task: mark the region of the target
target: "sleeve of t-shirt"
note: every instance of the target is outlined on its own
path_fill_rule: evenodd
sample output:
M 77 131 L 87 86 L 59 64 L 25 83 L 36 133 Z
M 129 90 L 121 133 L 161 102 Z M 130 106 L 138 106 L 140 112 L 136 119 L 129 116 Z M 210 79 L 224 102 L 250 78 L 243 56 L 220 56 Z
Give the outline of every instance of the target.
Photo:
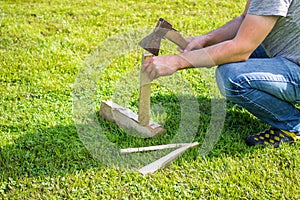
M 279 16 L 286 17 L 288 12 L 288 10 L 293 0 L 250 0 L 250 5 L 248 10 L 248 14 L 258 15 L 273 16 Z

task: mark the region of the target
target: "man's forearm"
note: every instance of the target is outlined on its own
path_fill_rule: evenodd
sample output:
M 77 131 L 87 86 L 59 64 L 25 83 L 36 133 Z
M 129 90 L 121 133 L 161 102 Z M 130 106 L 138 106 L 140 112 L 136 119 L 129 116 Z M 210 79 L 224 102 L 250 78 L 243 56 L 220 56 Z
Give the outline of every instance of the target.
M 270 32 L 275 25 L 279 17 L 277 16 L 261 16 L 248 14 L 244 19 L 236 35 L 233 39 L 229 39 L 225 41 L 207 47 L 192 51 L 189 51 L 179 54 L 180 60 L 180 64 L 179 68 L 181 69 L 193 67 L 209 67 L 226 63 L 246 61 L 254 50 L 260 45 Z
M 239 16 L 233 19 L 220 28 L 206 34 L 206 38 L 208 38 L 206 45 L 206 47 L 209 46 L 213 45 L 229 40 L 233 39 L 236 35 L 246 15 L 247 14 L 250 3 L 250 0 L 248 0 L 243 13 Z
M 229 40 L 204 48 L 179 54 L 178 55 L 180 58 L 179 66 L 178 70 L 189 68 L 193 68 L 210 67 L 225 63 L 241 61 L 245 60 L 247 56 L 241 52 L 240 53 L 239 46 L 232 40 Z
M 208 41 L 206 45 L 206 47 L 209 46 L 223 42 L 227 40 L 229 40 L 233 39 L 236 35 L 239 29 L 239 28 L 243 21 L 244 17 L 243 15 L 240 16 L 235 18 L 221 27 L 213 31 L 206 34 Z
M 206 40 L 204 44 L 203 48 L 197 50 L 184 53 L 179 55 L 181 59 L 180 60 L 180 66 L 179 70 L 182 69 L 196 67 L 209 67 L 228 62 L 233 61 L 240 61 L 245 59 L 245 55 L 238 53 L 234 56 L 232 51 L 236 51 L 236 45 L 232 41 L 236 36 L 247 14 L 250 3 L 250 0 L 248 0 L 244 11 L 241 15 L 233 19 L 221 27 L 205 35 Z M 231 55 L 227 55 L 230 51 Z

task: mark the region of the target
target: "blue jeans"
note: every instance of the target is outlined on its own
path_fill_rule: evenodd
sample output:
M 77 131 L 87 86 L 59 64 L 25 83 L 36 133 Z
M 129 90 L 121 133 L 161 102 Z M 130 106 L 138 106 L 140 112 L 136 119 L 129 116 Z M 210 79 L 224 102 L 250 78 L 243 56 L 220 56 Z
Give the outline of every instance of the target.
M 261 45 L 251 56 L 247 61 L 221 65 L 217 68 L 216 75 L 218 86 L 222 94 L 229 100 L 240 105 L 264 122 L 274 127 L 291 132 L 300 132 L 300 110 L 295 107 L 295 103 L 300 103 L 300 66 L 284 58 L 280 57 L 268 58 Z

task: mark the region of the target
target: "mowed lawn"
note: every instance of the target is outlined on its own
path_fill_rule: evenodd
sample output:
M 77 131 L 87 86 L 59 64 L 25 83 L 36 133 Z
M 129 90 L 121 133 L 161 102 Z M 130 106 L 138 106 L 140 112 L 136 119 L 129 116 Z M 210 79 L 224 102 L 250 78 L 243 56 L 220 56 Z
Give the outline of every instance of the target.
M 201 35 L 219 27 L 242 12 L 246 1 L 220 0 L 205 1 L 185 0 L 161 1 L 149 0 L 142 1 L 74 0 L 0 0 L 0 199 L 300 199 L 300 144 L 283 145 L 279 148 L 250 148 L 245 145 L 244 138 L 248 135 L 269 128 L 242 108 L 224 100 L 218 92 L 214 80 L 214 69 L 191 69 L 179 72 L 173 76 L 154 81 L 152 85 L 151 102 L 151 115 L 154 120 L 162 123 L 167 130 L 166 134 L 151 138 L 142 138 L 130 135 L 115 124 L 101 121 L 97 117 L 101 100 L 112 99 L 136 112 L 138 107 L 139 68 L 143 51 L 137 44 L 141 38 L 151 32 L 160 16 L 168 21 L 185 36 Z M 129 162 L 104 150 L 103 140 L 120 148 L 166 144 L 176 141 L 183 141 L 187 140 L 200 142 L 199 148 L 189 150 L 167 167 L 150 175 L 141 175 L 135 170 L 151 161 L 133 159 Z M 176 47 L 164 39 L 161 54 L 176 53 Z M 206 152 L 203 144 L 208 138 L 211 143 Z M 215 134 L 215 138 L 206 135 Z M 153 158 L 158 158 L 154 151 Z

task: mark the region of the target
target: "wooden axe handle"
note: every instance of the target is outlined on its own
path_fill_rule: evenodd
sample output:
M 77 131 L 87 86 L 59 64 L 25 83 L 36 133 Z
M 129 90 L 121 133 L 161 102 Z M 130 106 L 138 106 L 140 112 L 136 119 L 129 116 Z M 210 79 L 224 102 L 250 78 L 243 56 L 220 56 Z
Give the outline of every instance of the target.
M 178 31 L 174 30 L 171 30 L 167 32 L 165 36 L 165 38 L 171 41 L 180 47 L 180 48 L 185 49 L 188 44 L 188 43 Z

